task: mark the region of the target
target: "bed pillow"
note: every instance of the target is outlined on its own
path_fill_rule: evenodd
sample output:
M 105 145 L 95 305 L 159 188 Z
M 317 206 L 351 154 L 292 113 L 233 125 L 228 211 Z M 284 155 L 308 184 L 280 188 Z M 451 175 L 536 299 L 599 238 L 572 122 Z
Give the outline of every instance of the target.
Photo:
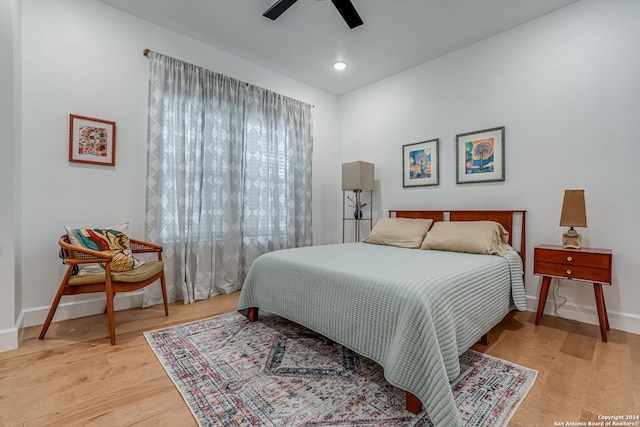
M 111 270 L 119 272 L 131 270 L 137 265 L 132 253 L 130 241 L 127 235 L 128 231 L 128 222 L 126 221 L 119 224 L 102 229 L 74 228 L 67 226 L 65 228 L 70 243 L 77 246 L 81 246 L 90 249 L 100 251 L 107 251 L 112 257 Z M 105 269 L 104 264 L 100 263 L 92 263 L 88 264 L 78 264 L 78 275 L 97 274 L 104 273 Z
M 394 246 L 408 248 L 419 248 L 429 228 L 434 221 L 430 219 L 389 218 L 380 218 L 377 222 L 369 235 L 364 240 L 365 243 Z
M 504 255 L 507 251 L 509 234 L 500 223 L 489 221 L 456 221 L 454 222 L 437 222 L 429 232 L 421 246 L 421 249 L 428 249 L 471 253 L 495 255 Z

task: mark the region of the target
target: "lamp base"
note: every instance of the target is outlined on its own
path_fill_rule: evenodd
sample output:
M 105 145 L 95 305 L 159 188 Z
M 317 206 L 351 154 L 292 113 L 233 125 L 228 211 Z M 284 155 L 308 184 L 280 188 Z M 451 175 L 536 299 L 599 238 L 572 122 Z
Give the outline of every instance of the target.
M 581 249 L 581 236 L 572 226 L 567 232 L 563 234 L 562 243 L 563 248 L 568 249 Z

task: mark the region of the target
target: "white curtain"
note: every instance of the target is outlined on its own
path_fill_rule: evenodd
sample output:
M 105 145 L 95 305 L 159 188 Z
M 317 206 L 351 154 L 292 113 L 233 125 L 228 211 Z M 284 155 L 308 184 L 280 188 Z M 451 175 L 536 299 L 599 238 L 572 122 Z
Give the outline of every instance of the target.
M 149 52 L 150 68 L 146 216 L 146 239 L 162 244 L 170 302 L 182 299 L 187 303 L 240 289 L 248 269 L 257 256 L 269 251 L 311 245 L 311 195 L 312 121 L 310 105 L 275 93 L 154 52 Z M 145 288 L 144 307 L 162 301 L 159 285 Z

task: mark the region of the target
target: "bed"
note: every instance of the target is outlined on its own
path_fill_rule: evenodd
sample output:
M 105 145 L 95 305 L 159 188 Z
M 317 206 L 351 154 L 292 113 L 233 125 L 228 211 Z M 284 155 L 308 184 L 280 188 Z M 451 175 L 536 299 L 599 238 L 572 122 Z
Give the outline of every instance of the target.
M 450 384 L 460 371 L 458 356 L 484 336 L 512 310 L 526 310 L 523 276 L 526 242 L 525 211 L 389 211 L 389 217 L 414 224 L 410 219 L 434 221 L 421 246 L 453 222 L 500 224 L 505 250 L 496 255 L 461 252 L 446 247 L 442 250 L 425 250 L 413 247 L 400 247 L 388 244 L 357 243 L 315 246 L 277 251 L 260 256 L 251 266 L 240 295 L 237 309 L 253 321 L 257 321 L 259 308 L 277 314 L 315 331 L 382 365 L 386 380 L 407 393 L 407 409 L 418 414 L 423 404 L 435 426 L 452 426 L 460 423 Z

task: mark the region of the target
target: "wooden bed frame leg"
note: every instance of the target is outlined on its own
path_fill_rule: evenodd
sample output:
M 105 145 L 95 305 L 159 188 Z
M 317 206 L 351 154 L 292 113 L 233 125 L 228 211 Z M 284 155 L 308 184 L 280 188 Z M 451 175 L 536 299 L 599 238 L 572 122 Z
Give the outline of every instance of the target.
M 414 414 L 418 414 L 422 409 L 422 404 L 420 400 L 413 394 L 407 391 L 406 394 L 406 409 Z
M 257 307 L 250 307 L 248 310 L 248 314 L 247 316 L 249 321 L 252 322 L 257 321 L 258 319 L 259 308 Z
M 487 346 L 491 343 L 491 337 L 490 332 L 489 330 L 486 334 L 481 337 L 479 341 L 480 343 L 481 344 Z

